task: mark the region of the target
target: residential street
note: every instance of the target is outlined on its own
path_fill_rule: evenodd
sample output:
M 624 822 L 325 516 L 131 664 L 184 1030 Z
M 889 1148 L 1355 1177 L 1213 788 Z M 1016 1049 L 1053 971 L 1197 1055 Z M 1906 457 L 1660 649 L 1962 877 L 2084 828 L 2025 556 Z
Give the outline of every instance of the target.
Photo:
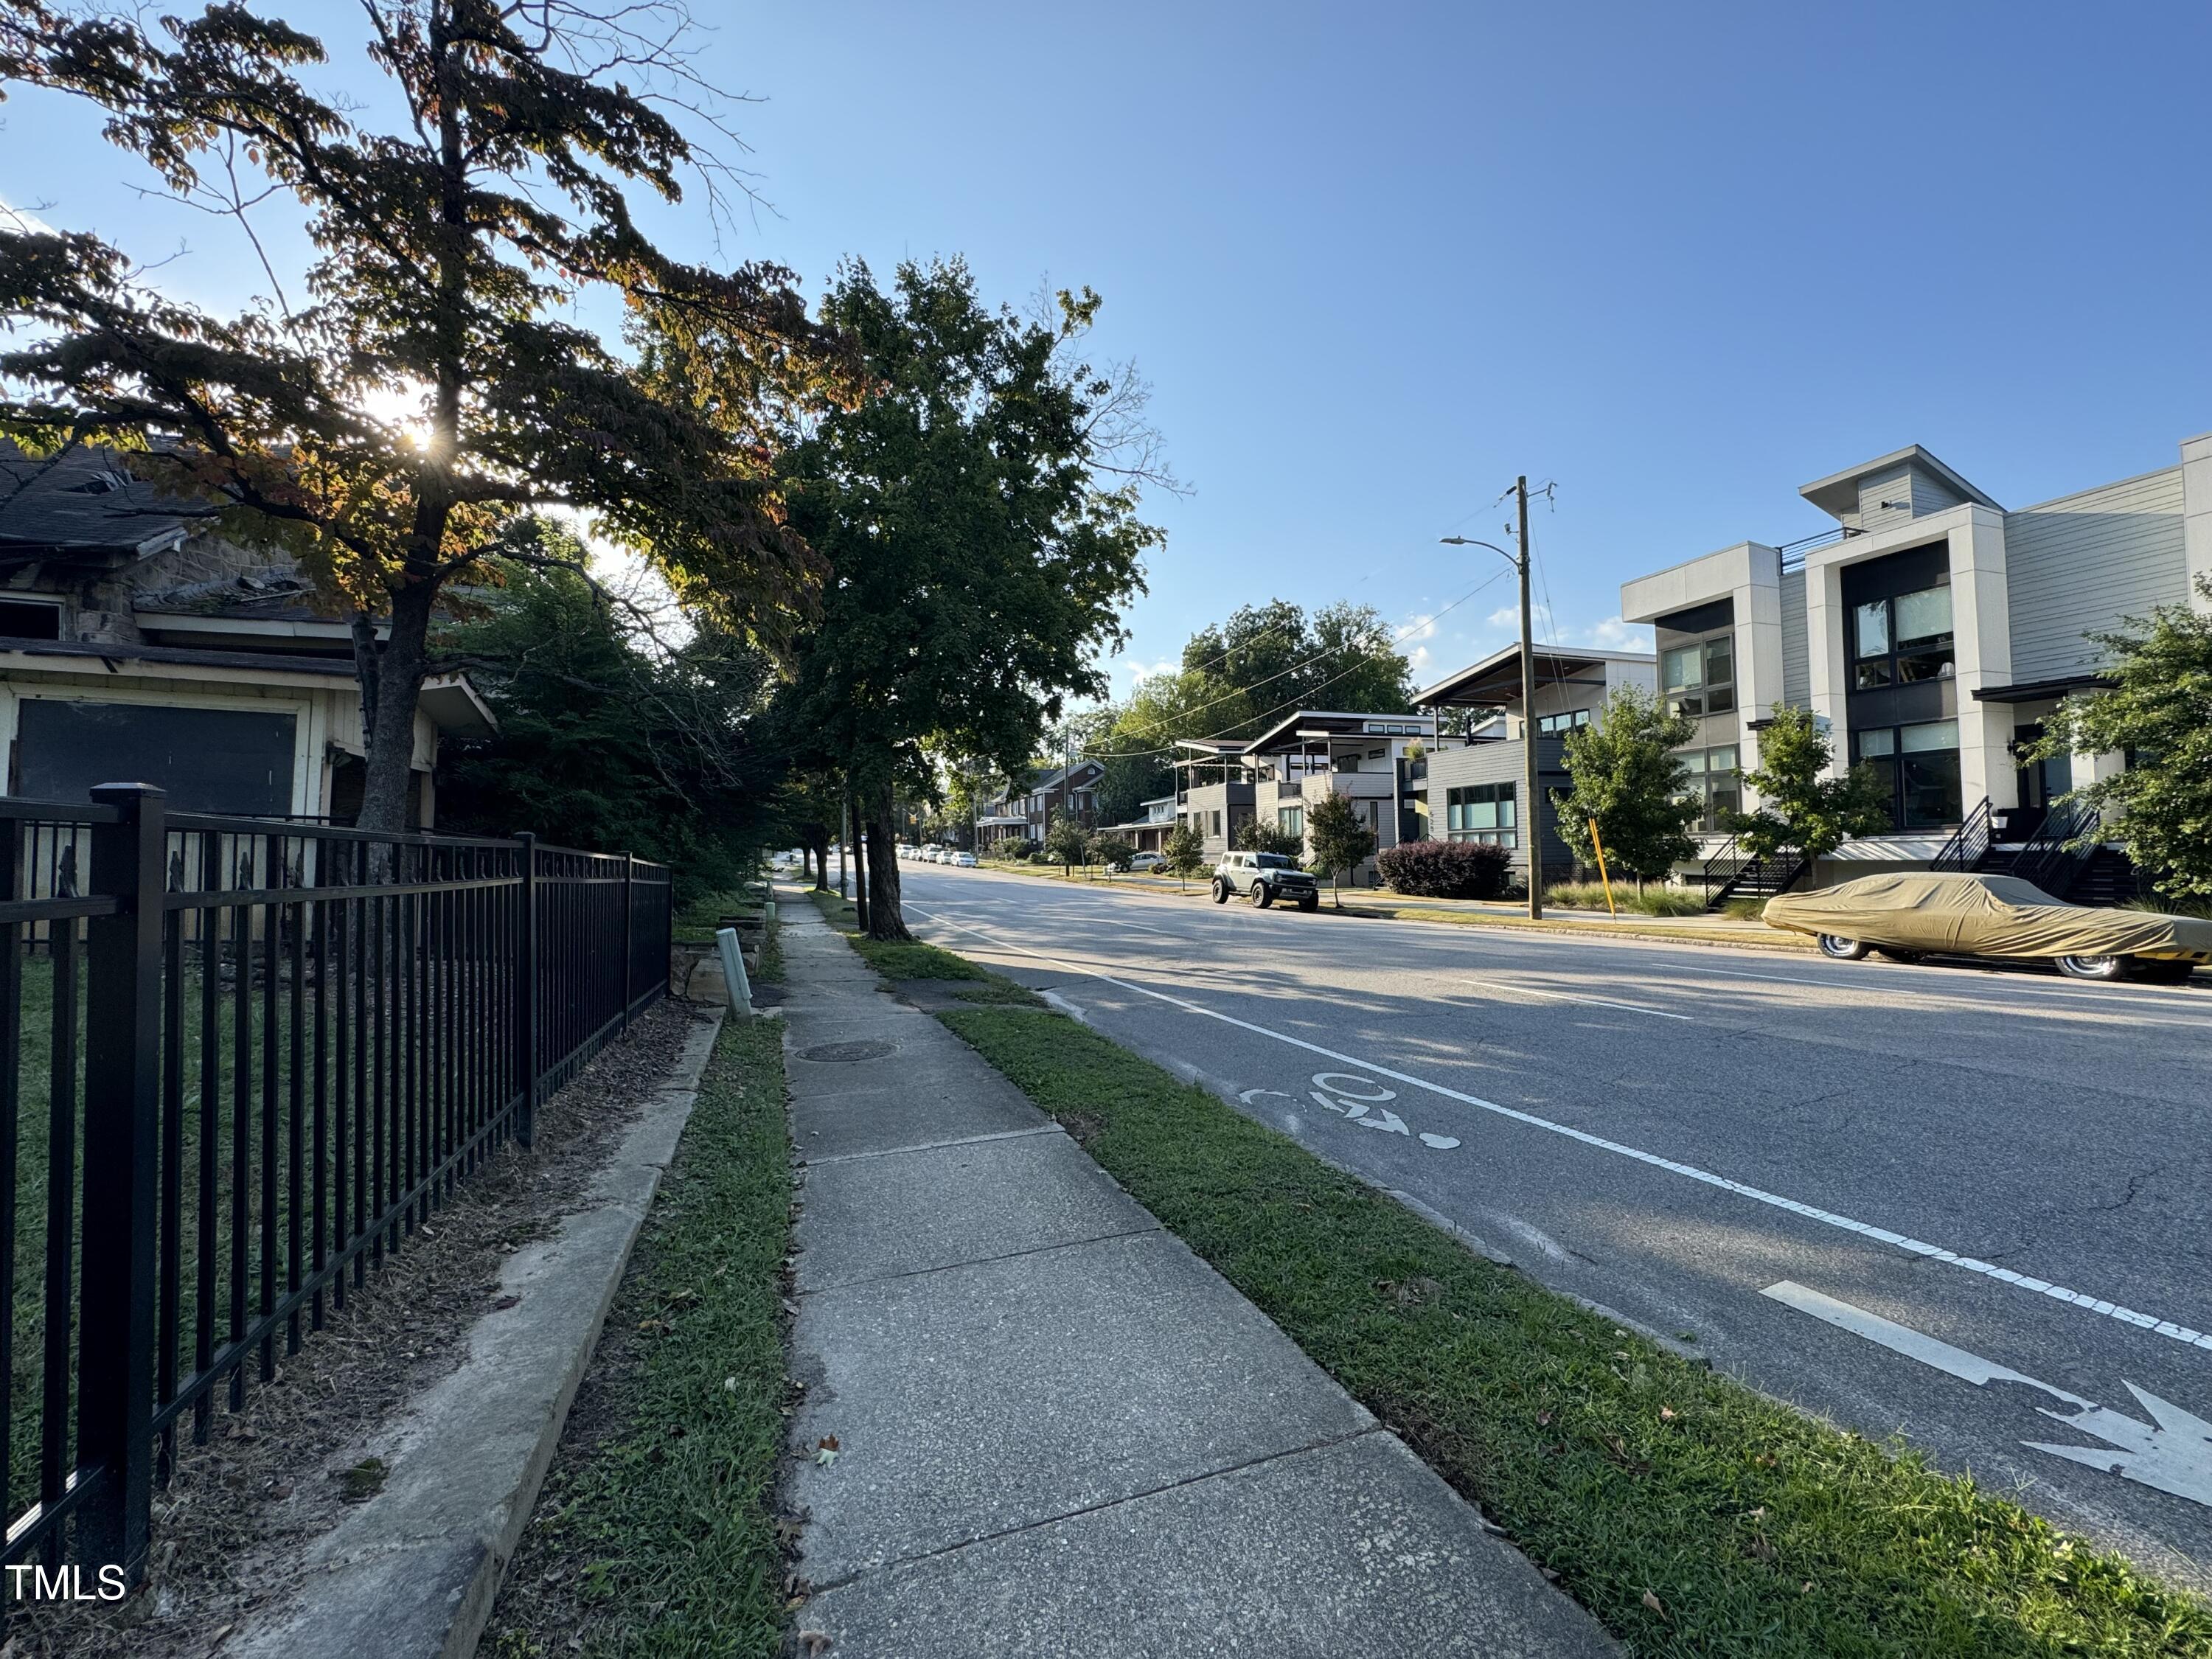
M 1901 1431 L 1931 1456 L 2186 1583 L 2212 1583 L 2212 983 L 2179 989 L 2073 983 L 2039 975 L 1826 961 L 1742 951 L 1253 910 L 969 870 L 907 866 L 908 915 L 922 936 L 1042 989 L 1109 1036 L 1236 1101 L 1327 1157 L 1433 1208 L 1547 1285 L 1607 1306 L 1763 1389 L 1877 1438 Z

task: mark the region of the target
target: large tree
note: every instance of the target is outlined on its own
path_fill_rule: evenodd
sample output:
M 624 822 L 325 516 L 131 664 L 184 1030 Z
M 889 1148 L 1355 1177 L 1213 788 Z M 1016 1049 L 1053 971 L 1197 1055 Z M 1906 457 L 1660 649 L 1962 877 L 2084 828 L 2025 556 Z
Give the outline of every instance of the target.
M 2116 632 L 2092 636 L 2106 650 L 2112 689 L 2071 697 L 2046 721 L 2039 756 L 2128 753 L 2128 769 L 2079 787 L 2069 798 L 2090 800 L 2104 810 L 2109 823 L 2099 832 L 2121 840 L 2135 864 L 2152 875 L 2160 890 L 2173 899 L 2212 897 L 2212 611 L 2176 604 L 2158 608 Z M 2197 589 L 2212 603 L 2212 577 L 2198 577 Z
M 686 56 L 681 0 L 556 0 L 526 7 L 490 0 L 362 0 L 360 40 L 339 59 L 314 35 L 230 3 L 181 16 L 0 0 L 0 79 L 76 95 L 104 112 L 108 139 L 143 159 L 168 192 L 252 230 L 258 214 L 288 215 L 314 252 L 292 281 L 264 260 L 270 293 L 222 316 L 167 295 L 127 252 L 89 234 L 0 223 L 0 306 L 16 333 L 0 361 L 0 428 L 40 454 L 83 443 L 114 446 L 142 472 L 219 508 L 235 532 L 290 545 L 336 614 L 353 622 L 368 741 L 362 828 L 402 829 L 413 725 L 432 620 L 448 583 L 473 577 L 508 520 L 532 508 L 574 508 L 660 562 L 687 601 L 732 627 L 775 630 L 821 582 L 823 564 L 787 524 L 758 418 L 732 404 L 776 404 L 837 387 L 841 368 L 784 270 L 756 264 L 722 273 L 672 258 L 633 219 L 630 190 L 674 202 L 690 182 L 713 204 L 730 174 L 711 147 L 732 139 Z M 574 318 L 596 291 L 678 339 L 710 331 L 744 366 L 725 370 L 716 407 L 654 380 Z
M 1676 751 L 1695 734 L 1692 720 L 1668 714 L 1654 696 L 1635 686 L 1622 686 L 1610 696 L 1593 723 L 1568 732 L 1563 744 L 1571 787 L 1552 793 L 1559 835 L 1585 868 L 1596 862 L 1589 824 L 1595 821 L 1609 866 L 1644 880 L 1662 878 L 1676 862 L 1692 857 L 1696 846 L 1686 831 L 1703 809 L 1687 796 L 1688 772 Z
M 822 321 L 856 343 L 870 392 L 860 405 L 812 417 L 787 453 L 792 523 L 836 568 L 818 623 L 799 641 L 786 726 L 848 770 L 861 801 L 870 863 L 871 933 L 903 938 L 891 806 L 897 787 L 928 788 L 925 743 L 1018 776 L 1071 695 L 1097 698 L 1105 688 L 1097 658 L 1120 641 L 1119 605 L 1141 588 L 1139 556 L 1160 534 L 1137 517 L 1139 477 L 1152 469 L 1140 422 L 1141 387 L 1127 374 L 1097 371 L 1076 355 L 1098 307 L 1095 294 L 1060 292 L 1054 317 L 1025 318 L 984 305 L 963 264 L 901 264 L 887 289 L 859 262 L 842 267 L 822 307 Z

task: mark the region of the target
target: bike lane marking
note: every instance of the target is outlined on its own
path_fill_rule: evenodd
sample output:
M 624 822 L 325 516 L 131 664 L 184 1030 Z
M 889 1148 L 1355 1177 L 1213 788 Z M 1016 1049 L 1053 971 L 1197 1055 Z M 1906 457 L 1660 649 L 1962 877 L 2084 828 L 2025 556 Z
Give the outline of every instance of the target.
M 1968 1255 L 1634 1146 L 1608 1139 L 1304 1039 L 1023 945 L 915 907 L 917 913 L 997 946 L 1170 1006 L 1468 1105 L 1506 1119 L 1851 1234 L 1885 1244 L 2206 1351 L 2212 1351 L 2212 1334 Z

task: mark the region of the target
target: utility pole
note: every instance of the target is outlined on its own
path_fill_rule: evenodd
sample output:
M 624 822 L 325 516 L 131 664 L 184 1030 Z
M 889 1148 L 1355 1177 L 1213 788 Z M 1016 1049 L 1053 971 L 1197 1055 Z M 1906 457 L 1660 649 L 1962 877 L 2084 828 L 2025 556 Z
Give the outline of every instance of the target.
M 841 817 L 838 851 L 839 864 L 838 892 L 841 899 L 848 896 L 846 843 L 850 832 L 850 799 L 848 792 L 841 800 Z
M 1485 541 L 1455 535 L 1439 538 L 1443 544 L 1481 546 L 1504 557 L 1516 567 L 1519 582 L 1524 763 L 1522 797 L 1516 811 L 1516 831 L 1527 850 L 1528 914 L 1532 920 L 1541 920 L 1543 870 L 1540 808 L 1540 768 L 1539 763 L 1531 593 L 1531 564 L 1528 518 L 1528 487 L 1525 475 L 1520 475 L 1515 484 L 1518 520 L 1518 554 Z

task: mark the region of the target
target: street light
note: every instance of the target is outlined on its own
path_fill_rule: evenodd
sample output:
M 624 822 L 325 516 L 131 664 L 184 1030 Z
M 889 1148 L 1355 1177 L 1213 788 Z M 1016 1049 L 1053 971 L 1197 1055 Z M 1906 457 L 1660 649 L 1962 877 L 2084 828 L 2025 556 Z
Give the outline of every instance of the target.
M 1525 798 L 1517 824 L 1528 852 L 1528 913 L 1531 920 L 1542 919 L 1542 855 L 1539 805 L 1540 774 L 1536 738 L 1531 604 L 1526 477 L 1516 479 L 1520 550 L 1518 555 L 1486 541 L 1456 536 L 1440 538 L 1441 544 L 1483 547 L 1499 555 L 1515 567 L 1519 579 L 1525 781 Z

